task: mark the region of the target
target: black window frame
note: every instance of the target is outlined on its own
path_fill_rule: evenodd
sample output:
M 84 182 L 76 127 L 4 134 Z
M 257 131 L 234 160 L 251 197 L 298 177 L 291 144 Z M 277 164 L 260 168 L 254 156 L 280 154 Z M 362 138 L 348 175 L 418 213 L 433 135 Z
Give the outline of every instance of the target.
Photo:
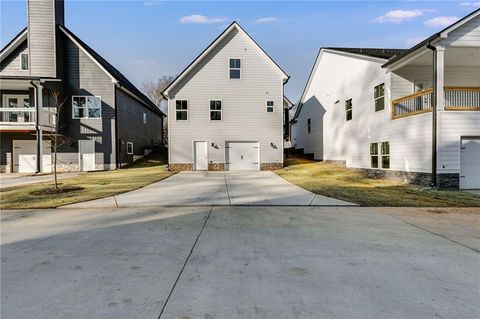
M 242 78 L 241 65 L 242 63 L 240 58 L 229 58 L 229 79 L 232 79 L 237 80 Z
M 178 121 L 188 121 L 188 100 L 184 100 L 180 99 L 179 100 L 175 100 L 175 120 Z M 185 118 L 183 118 L 183 115 L 185 115 Z
M 390 169 L 390 146 L 388 141 L 386 141 L 381 143 L 381 161 L 382 169 Z
M 311 118 L 308 118 L 307 121 L 307 133 L 310 134 L 311 132 Z
M 371 168 L 379 168 L 378 143 L 376 142 L 374 143 L 370 143 L 370 155 L 371 159 L 370 164 L 371 164 Z
M 222 101 L 220 100 L 211 100 L 209 101 L 210 117 L 210 121 L 221 121 L 223 120 L 222 109 Z M 219 113 L 219 118 L 214 118 L 216 114 L 218 116 Z M 213 101 L 213 105 L 212 103 Z
M 266 112 L 269 113 L 274 113 L 275 109 L 275 101 L 271 100 L 267 100 L 266 103 Z
M 385 83 L 382 83 L 374 87 L 374 102 L 375 112 L 381 111 L 385 109 Z
M 345 107 L 346 117 L 346 121 L 349 121 L 353 119 L 353 100 L 352 98 L 345 100 Z

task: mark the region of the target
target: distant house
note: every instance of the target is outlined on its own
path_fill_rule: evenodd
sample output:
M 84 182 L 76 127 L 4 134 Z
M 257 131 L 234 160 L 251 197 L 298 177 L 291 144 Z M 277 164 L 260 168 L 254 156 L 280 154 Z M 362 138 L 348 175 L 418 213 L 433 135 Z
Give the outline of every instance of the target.
M 64 133 L 70 140 L 59 151 L 59 169 L 65 171 L 83 171 L 115 169 L 142 156 L 147 149 L 162 144 L 162 125 L 164 114 L 142 93 L 116 69 L 64 26 L 64 0 L 28 0 L 28 26 L 0 51 L 0 124 L 1 142 L 0 163 L 2 172 L 49 172 L 51 168 L 51 149 L 47 137 L 52 133 L 54 121 L 61 121 L 65 127 Z M 52 116 L 54 105 L 51 97 L 52 91 L 60 92 L 62 100 L 66 98 L 64 113 L 57 120 Z
M 315 159 L 341 162 L 348 167 L 361 169 L 371 175 L 401 178 L 414 183 L 427 184 L 433 183 L 441 187 L 480 188 L 480 9 L 408 50 L 341 48 L 321 48 L 291 124 L 293 146 L 313 155 Z M 432 105 L 436 111 L 436 122 L 432 121 Z
M 234 22 L 212 42 L 166 89 L 163 94 L 168 99 L 169 121 L 169 167 L 173 170 L 269 170 L 283 167 L 283 154 L 285 109 L 291 107 L 291 103 L 284 97 L 284 85 L 290 78 L 239 25 Z

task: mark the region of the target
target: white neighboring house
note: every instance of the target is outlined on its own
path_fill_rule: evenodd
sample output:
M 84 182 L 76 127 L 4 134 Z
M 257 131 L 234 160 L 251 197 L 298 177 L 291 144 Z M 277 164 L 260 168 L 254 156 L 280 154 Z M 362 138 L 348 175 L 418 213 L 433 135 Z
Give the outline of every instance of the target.
M 433 184 L 440 187 L 459 187 L 463 189 L 480 189 L 480 9 L 476 11 L 408 50 L 333 48 L 321 48 L 291 124 L 293 147 L 314 155 L 315 159 L 342 162 L 348 167 L 361 169 L 373 176 L 402 178 L 410 182 L 422 184 Z M 436 112 L 431 112 L 434 104 Z M 436 121 L 431 120 L 435 114 Z
M 222 33 L 162 92 L 168 100 L 169 170 L 265 170 L 283 168 L 284 108 L 289 106 L 284 96 L 284 84 L 288 81 L 289 77 L 235 21 Z

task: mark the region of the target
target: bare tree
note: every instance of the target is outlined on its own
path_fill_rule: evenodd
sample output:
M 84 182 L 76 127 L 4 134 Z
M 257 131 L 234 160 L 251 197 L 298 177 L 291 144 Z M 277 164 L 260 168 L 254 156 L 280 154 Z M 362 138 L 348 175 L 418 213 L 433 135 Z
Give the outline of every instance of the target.
M 64 129 L 66 125 L 62 123 L 61 118 L 62 110 L 64 109 L 67 98 L 61 99 L 59 91 L 55 90 L 51 90 L 50 95 L 53 100 L 53 104 L 52 106 L 55 111 L 51 112 L 54 117 L 53 124 L 53 131 L 48 135 L 50 141 L 51 147 L 53 154 L 53 165 L 54 177 L 55 189 L 58 189 L 57 168 L 57 154 L 59 149 L 64 145 L 70 141 L 70 138 L 63 134 Z
M 162 93 L 175 78 L 172 76 L 164 76 L 155 81 L 153 80 L 147 80 L 142 83 L 142 88 L 144 92 L 151 101 L 163 112 L 168 115 L 168 106 L 162 94 Z M 163 144 L 167 146 L 168 140 L 168 125 L 165 120 L 163 127 Z

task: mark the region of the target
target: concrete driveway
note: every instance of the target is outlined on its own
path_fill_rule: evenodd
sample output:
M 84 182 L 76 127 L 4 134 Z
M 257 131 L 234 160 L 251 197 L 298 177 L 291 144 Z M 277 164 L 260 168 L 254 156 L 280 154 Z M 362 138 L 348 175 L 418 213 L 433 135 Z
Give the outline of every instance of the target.
M 479 318 L 480 256 L 480 211 L 427 209 L 378 209 L 354 207 L 254 207 L 229 206 L 225 207 L 175 207 L 73 210 L 1 211 L 1 318 L 103 318 L 407 318 Z
M 4 188 L 14 187 L 32 184 L 46 182 L 54 182 L 54 175 L 52 174 L 41 175 L 23 174 L 19 174 L 15 173 L 9 174 L 2 173 L 0 176 L 0 189 L 6 189 Z M 59 179 L 71 178 L 80 174 L 77 172 L 70 173 L 61 173 L 57 175 Z
M 310 192 L 287 181 L 270 171 L 258 171 L 254 172 L 182 172 L 138 190 L 103 199 L 74 204 L 65 206 L 71 208 L 132 207 L 165 206 L 205 206 L 252 205 L 271 205 L 282 206 L 286 205 L 297 206 L 334 206 L 355 205 L 355 204 L 315 194 Z

